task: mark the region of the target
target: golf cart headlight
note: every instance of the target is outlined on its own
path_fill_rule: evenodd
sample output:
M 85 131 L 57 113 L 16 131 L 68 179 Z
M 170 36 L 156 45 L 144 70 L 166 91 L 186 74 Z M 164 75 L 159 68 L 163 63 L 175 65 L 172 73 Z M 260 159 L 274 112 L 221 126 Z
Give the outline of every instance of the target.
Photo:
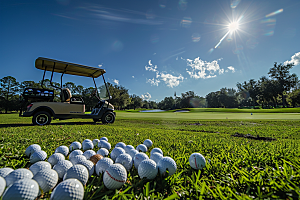
M 28 105 L 27 108 L 27 112 L 30 110 L 33 105 L 32 103 Z

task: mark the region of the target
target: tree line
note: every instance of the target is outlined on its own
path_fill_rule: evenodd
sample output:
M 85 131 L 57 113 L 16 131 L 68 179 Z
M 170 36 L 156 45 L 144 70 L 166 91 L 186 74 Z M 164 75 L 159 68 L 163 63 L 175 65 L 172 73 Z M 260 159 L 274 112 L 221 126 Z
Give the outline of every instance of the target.
M 206 98 L 207 106 L 215 108 L 222 107 L 227 107 L 231 108 L 238 107 L 253 107 L 251 108 L 259 107 L 263 108 L 286 107 L 295 107 L 300 105 L 300 90 L 298 77 L 295 73 L 291 74 L 290 71 L 294 65 L 292 64 L 286 64 L 288 65 L 274 63 L 274 65 L 269 71 L 268 76 L 263 76 L 257 80 L 252 79 L 236 84 L 237 90 L 230 88 L 221 88 L 219 91 L 207 93 Z
M 258 80 L 251 79 L 237 84 L 237 90 L 233 88 L 221 88 L 219 91 L 211 92 L 204 97 L 199 96 L 193 91 L 188 91 L 178 96 L 177 95 L 166 97 L 161 102 L 150 101 L 144 100 L 139 96 L 135 94 L 129 94 L 127 89 L 123 86 L 107 83 L 110 93 L 112 97 L 111 102 L 117 110 L 144 108 L 147 109 L 159 109 L 166 110 L 173 109 L 210 107 L 213 108 L 224 107 L 228 108 L 247 107 L 254 107 L 259 106 L 263 108 L 271 108 L 281 106 L 285 107 L 289 106 L 294 107 L 300 105 L 300 90 L 298 78 L 296 74 L 290 74 L 293 64 L 284 65 L 275 63 L 268 73 L 269 77 L 263 76 Z M 31 87 L 36 88 L 41 88 L 41 82 L 28 81 L 24 81 L 20 83 L 13 76 L 7 76 L 0 79 L 0 111 L 8 112 L 9 111 L 18 111 L 20 108 L 20 98 L 25 88 Z M 61 87 L 69 88 L 73 96 L 79 96 L 84 100 L 87 111 L 91 110 L 98 100 L 89 96 L 95 91 L 95 87 L 84 87 L 81 85 L 76 85 L 72 82 L 67 82 Z M 54 101 L 60 101 L 60 84 L 56 82 L 51 83 L 57 87 L 52 87 L 49 79 L 45 79 L 43 84 L 48 89 L 53 89 L 55 94 Z

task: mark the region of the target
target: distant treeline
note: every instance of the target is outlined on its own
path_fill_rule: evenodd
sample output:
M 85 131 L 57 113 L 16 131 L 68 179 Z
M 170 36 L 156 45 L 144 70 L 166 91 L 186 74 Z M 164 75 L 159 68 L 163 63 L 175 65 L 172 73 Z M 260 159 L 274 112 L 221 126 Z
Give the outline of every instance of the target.
M 242 83 L 237 83 L 237 91 L 233 88 L 222 88 L 218 91 L 207 94 L 206 97 L 201 97 L 195 94 L 194 91 L 188 91 L 177 96 L 175 92 L 174 96 L 166 97 L 161 102 L 150 101 L 144 100 L 140 97 L 134 94 L 130 95 L 125 87 L 117 85 L 113 85 L 107 82 L 112 98 L 111 102 L 117 110 L 144 108 L 147 109 L 160 109 L 167 110 L 171 109 L 211 107 L 212 108 L 225 107 L 229 108 L 246 107 L 256 108 L 257 107 L 268 108 L 279 107 L 294 107 L 300 105 L 300 93 L 298 75 L 289 73 L 293 66 L 292 64 L 283 65 L 275 63 L 268 73 L 269 77 L 263 76 L 257 81 L 251 79 Z M 18 111 L 20 108 L 20 97 L 26 87 L 41 88 L 41 82 L 28 81 L 24 81 L 20 83 L 13 76 L 8 76 L 0 79 L 0 111 Z M 69 88 L 73 96 L 79 96 L 83 98 L 86 106 L 86 110 L 91 110 L 97 102 L 96 98 L 89 96 L 96 90 L 92 87 L 86 88 L 80 85 L 76 85 L 72 82 L 68 82 L 63 85 L 63 88 Z M 53 89 L 55 94 L 54 101 L 60 101 L 60 90 L 51 86 L 49 79 L 44 80 L 44 86 L 49 89 Z M 51 83 L 59 88 L 61 84 L 54 82 Z

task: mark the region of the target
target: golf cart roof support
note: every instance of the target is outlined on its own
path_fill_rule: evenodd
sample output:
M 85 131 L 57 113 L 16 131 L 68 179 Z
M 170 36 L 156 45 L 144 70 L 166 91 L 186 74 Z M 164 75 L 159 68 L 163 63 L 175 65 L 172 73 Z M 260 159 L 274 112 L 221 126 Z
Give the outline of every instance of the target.
M 47 68 L 47 66 L 45 66 L 45 68 L 42 81 L 41 83 L 41 87 L 44 88 L 44 81 L 45 75 Z M 44 68 L 44 62 L 43 60 L 42 65 Z
M 51 86 L 58 89 L 61 89 L 61 87 L 59 87 L 55 86 L 52 82 L 54 70 L 55 68 L 55 64 L 57 63 L 54 63 L 51 76 L 50 83 Z
M 62 72 L 61 79 L 61 89 L 63 87 L 62 80 L 64 73 L 65 73 L 68 66 L 67 64 L 66 66 L 63 73 Z

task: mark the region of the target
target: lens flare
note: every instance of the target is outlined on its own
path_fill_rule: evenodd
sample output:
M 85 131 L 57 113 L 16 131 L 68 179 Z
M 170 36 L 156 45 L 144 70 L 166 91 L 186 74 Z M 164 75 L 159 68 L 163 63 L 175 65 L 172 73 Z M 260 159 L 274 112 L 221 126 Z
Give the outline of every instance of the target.
M 276 11 L 269 14 L 265 16 L 267 18 L 278 14 L 284 11 L 282 10 L 284 9 L 280 9 Z
M 180 25 L 185 28 L 189 28 L 190 27 L 192 23 L 192 19 L 189 17 L 185 17 L 181 20 Z
M 199 42 L 201 37 L 200 34 L 196 33 L 195 32 L 192 36 L 192 41 L 195 42 Z
M 233 9 L 237 7 L 241 0 L 231 0 L 231 8 L 233 8 Z

